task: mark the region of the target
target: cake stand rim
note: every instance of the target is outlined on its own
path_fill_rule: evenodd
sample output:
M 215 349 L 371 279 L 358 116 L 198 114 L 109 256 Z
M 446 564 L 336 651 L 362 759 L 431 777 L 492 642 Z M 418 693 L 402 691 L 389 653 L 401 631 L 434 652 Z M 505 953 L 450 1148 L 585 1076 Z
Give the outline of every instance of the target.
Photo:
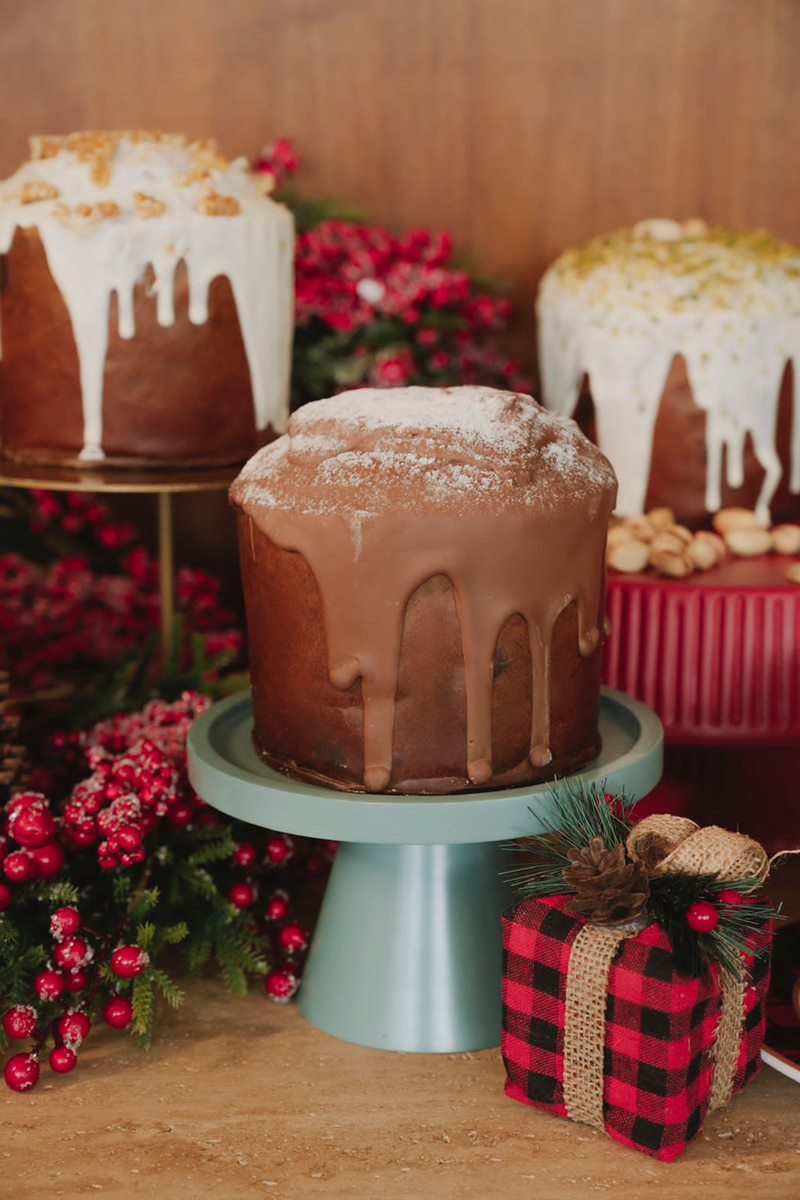
M 138 467 L 94 465 L 86 467 L 20 463 L 0 453 L 0 486 L 24 489 L 126 494 L 186 493 L 204 491 L 220 491 L 228 488 L 240 470 L 245 460 L 238 460 L 234 463 L 193 467 Z
M 542 830 L 530 804 L 545 801 L 555 781 L 530 786 L 445 796 L 351 793 L 302 782 L 273 773 L 269 775 L 253 773 L 220 753 L 216 746 L 224 723 L 241 733 L 241 722 L 253 720 L 250 690 L 215 703 L 191 725 L 187 742 L 189 780 L 202 799 L 230 816 L 258 826 L 291 834 L 370 844 L 397 845 L 465 844 L 503 841 Z M 626 788 L 635 800 L 654 789 L 662 774 L 664 737 L 662 723 L 656 714 L 640 701 L 612 688 L 601 688 L 600 718 L 633 737 L 633 744 L 619 756 L 604 761 L 603 750 L 595 761 L 565 778 Z

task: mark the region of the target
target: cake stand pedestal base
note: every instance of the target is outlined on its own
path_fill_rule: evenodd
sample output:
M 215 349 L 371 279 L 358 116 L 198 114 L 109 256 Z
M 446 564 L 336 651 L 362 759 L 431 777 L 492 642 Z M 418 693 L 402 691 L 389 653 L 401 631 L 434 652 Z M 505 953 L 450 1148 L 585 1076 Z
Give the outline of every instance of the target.
M 189 777 L 198 794 L 225 813 L 258 826 L 340 842 L 300 991 L 300 1006 L 305 1016 L 322 1031 L 368 1047 L 411 1052 L 465 1052 L 499 1045 L 501 1031 L 501 914 L 511 899 L 502 879 L 501 841 L 543 831 L 542 816 L 550 813 L 552 784 L 450 796 L 408 796 L 347 793 L 299 782 L 275 773 L 258 758 L 252 744 L 252 704 L 248 694 L 216 703 L 191 726 L 188 742 Z M 662 764 L 662 732 L 659 720 L 643 704 L 605 689 L 601 702 L 599 725 L 603 743 L 601 755 L 580 774 L 584 781 L 623 791 L 631 801 L 647 794 L 659 781 Z
M 500 1027 L 501 942 L 498 935 L 499 915 L 511 902 L 511 894 L 500 875 L 503 865 L 500 848 L 491 843 L 440 845 L 376 845 L 341 842 L 325 897 L 298 1001 L 306 1018 L 325 1032 L 368 1047 L 417 1052 L 452 1052 L 497 1045 Z

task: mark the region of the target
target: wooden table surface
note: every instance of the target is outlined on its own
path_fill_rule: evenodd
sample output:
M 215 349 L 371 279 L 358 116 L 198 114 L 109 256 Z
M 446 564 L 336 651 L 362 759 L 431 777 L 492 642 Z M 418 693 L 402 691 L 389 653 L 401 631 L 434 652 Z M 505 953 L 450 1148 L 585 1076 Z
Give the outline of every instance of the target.
M 34 1093 L 3 1096 L 0 1148 L 0 1196 L 15 1200 L 85 1196 L 293 1200 L 318 1197 L 327 1200 L 489 1200 L 583 1200 L 596 1194 L 626 1200 L 657 1196 L 659 1200 L 733 1200 L 779 1200 L 800 1194 L 800 1139 L 797 1085 L 768 1068 L 729 1108 L 715 1114 L 678 1164 L 660 1164 L 610 1142 L 595 1131 L 526 1108 L 504 1098 L 502 1065 L 498 1051 L 437 1056 L 415 1056 L 370 1051 L 335 1040 L 307 1024 L 295 1006 L 277 1007 L 257 991 L 244 999 L 230 998 L 220 983 L 208 981 L 191 988 L 182 1014 L 165 1016 L 152 1052 L 146 1056 L 122 1034 L 103 1029 L 91 1036 L 74 1075 L 59 1078 L 46 1071 Z

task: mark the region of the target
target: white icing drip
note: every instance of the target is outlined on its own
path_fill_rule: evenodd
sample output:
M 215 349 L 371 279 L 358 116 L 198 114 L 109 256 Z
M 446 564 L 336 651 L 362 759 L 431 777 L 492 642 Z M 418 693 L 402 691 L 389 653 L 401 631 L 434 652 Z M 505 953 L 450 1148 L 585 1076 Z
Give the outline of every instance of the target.
M 230 279 L 251 379 L 256 428 L 283 431 L 287 427 L 294 293 L 293 270 L 294 223 L 290 212 L 261 194 L 245 160 L 215 160 L 205 180 L 185 181 L 199 161 L 186 139 L 134 140 L 121 134 L 111 161 L 110 181 L 101 187 L 92 181 L 89 165 L 64 146 L 53 156 L 28 162 L 0 186 L 0 254 L 9 251 L 17 228 L 37 227 L 52 275 L 69 312 L 78 352 L 84 421 L 83 459 L 102 459 L 103 387 L 111 294 L 116 293 L 120 337 L 135 337 L 134 291 L 152 265 L 158 324 L 168 326 L 175 322 L 174 285 L 177 262 L 185 261 L 189 284 L 189 320 L 198 325 L 208 320 L 208 289 L 218 275 Z M 240 211 L 230 216 L 207 215 L 194 207 L 211 192 L 235 200 Z M 117 204 L 120 214 L 85 220 L 63 214 L 63 206 Z M 59 195 L 27 205 L 20 200 L 24 186 L 37 184 L 55 187 Z M 145 219 L 137 210 L 135 194 L 141 193 L 163 207 L 163 214 Z
M 781 382 L 787 361 L 800 362 L 800 252 L 783 245 L 760 256 L 759 248 L 718 234 L 687 236 L 676 222 L 657 221 L 591 244 L 583 262 L 579 252 L 568 252 L 551 267 L 542 281 L 538 301 L 540 369 L 544 404 L 565 416 L 573 413 L 584 375 L 588 376 L 594 403 L 599 444 L 614 465 L 619 481 L 618 512 L 642 512 L 649 478 L 654 428 L 663 389 L 674 355 L 684 356 L 695 402 L 706 412 L 707 471 L 705 503 L 710 512 L 721 507 L 723 450 L 727 482 L 735 488 L 743 482 L 745 449 L 748 433 L 765 477 L 757 505 L 758 518 L 766 523 L 782 470 L 776 447 L 776 424 Z M 800 372 L 796 372 L 790 489 L 800 492 Z

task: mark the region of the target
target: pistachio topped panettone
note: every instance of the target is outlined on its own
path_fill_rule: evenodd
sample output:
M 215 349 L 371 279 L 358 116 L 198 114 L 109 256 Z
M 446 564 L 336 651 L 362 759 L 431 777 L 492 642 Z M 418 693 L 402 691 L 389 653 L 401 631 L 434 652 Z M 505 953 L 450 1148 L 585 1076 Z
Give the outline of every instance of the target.
M 226 160 L 210 140 L 192 141 L 180 135 L 133 131 L 32 138 L 30 160 L 0 186 L 0 321 L 3 325 L 0 370 L 0 441 L 4 455 L 27 462 L 180 466 L 241 460 L 286 426 L 293 317 L 293 220 L 286 208 L 270 199 L 244 159 Z
M 736 233 L 696 221 L 649 220 L 565 252 L 544 275 L 538 298 L 539 353 L 543 400 L 547 407 L 567 415 L 576 414 L 611 460 L 619 480 L 619 512 L 632 515 L 664 506 L 689 525 L 702 524 L 723 506 L 754 508 L 760 523 L 800 517 L 800 408 L 796 384 L 800 343 L 800 250 L 764 232 Z
M 567 773 L 592 758 L 600 748 L 597 723 L 604 616 L 604 547 L 617 484 L 607 461 L 569 419 L 546 412 L 529 397 L 475 386 L 447 389 L 406 388 L 349 392 L 306 405 L 291 417 L 287 435 L 256 453 L 230 489 L 238 515 L 257 747 L 266 762 L 289 774 L 347 790 L 442 793 L 518 785 Z

